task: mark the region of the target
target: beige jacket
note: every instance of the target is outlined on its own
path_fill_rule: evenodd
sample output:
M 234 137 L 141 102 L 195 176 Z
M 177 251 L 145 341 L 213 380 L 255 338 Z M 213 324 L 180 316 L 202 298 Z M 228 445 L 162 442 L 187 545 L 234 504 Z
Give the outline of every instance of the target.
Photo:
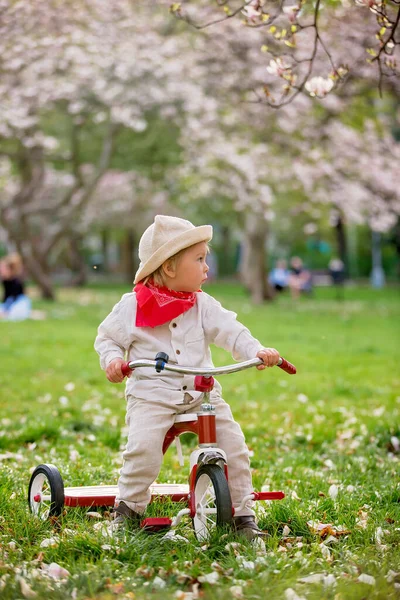
M 94 349 L 99 353 L 101 369 L 105 369 L 113 359 L 126 357 L 127 360 L 154 359 L 157 352 L 166 352 L 169 357 L 169 363 L 197 367 L 214 367 L 209 346 L 212 343 L 230 352 L 235 360 L 246 360 L 256 357 L 257 352 L 264 346 L 253 337 L 245 326 L 236 320 L 236 314 L 223 308 L 219 302 L 205 292 L 197 293 L 197 302 L 195 306 L 171 321 L 155 328 L 135 326 L 137 301 L 135 292 L 123 296 L 99 327 Z M 194 391 L 194 376 L 187 376 L 164 371 L 158 374 L 153 368 L 138 368 L 126 382 L 126 395 L 145 399 L 161 395 L 175 404 L 180 404 L 185 393 L 189 393 L 195 400 L 201 393 Z M 221 386 L 216 381 L 213 394 L 221 395 Z

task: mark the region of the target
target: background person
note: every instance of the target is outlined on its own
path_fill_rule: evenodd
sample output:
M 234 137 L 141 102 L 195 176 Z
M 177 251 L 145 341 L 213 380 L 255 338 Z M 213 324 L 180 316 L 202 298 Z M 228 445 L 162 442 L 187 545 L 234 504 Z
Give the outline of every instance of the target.
M 289 287 L 293 298 L 298 298 L 302 292 L 312 292 L 312 278 L 311 273 L 308 269 L 304 267 L 302 259 L 297 256 L 293 256 L 290 261 Z
M 287 261 L 284 259 L 280 259 L 276 261 L 275 267 L 271 271 L 268 278 L 270 285 L 278 292 L 282 291 L 288 287 L 289 283 L 289 279 L 290 273 L 287 267 Z
M 21 258 L 18 254 L 12 254 L 7 256 L 0 261 L 0 275 L 4 292 L 2 305 L 0 303 L 0 319 L 11 321 L 17 321 L 29 318 L 31 311 L 31 301 L 25 293 L 25 288 L 23 278 L 23 266 Z

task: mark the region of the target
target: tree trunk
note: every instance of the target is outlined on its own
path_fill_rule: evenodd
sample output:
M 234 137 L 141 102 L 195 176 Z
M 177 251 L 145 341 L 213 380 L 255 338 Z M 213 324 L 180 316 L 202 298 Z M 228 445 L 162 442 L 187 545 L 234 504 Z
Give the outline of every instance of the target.
M 223 271 L 220 275 L 231 275 L 232 273 L 231 268 L 232 270 L 231 247 L 231 230 L 229 226 L 224 226 L 221 228 L 222 248 L 222 259 Z
M 109 231 L 108 229 L 104 229 L 101 233 L 101 242 L 103 261 L 102 265 L 103 267 L 104 272 L 107 273 L 109 269 L 109 263 L 108 259 L 109 255 Z
M 47 219 L 48 207 L 39 202 L 44 187 L 45 173 L 45 158 L 41 148 L 26 149 L 21 143 L 15 164 L 20 178 L 20 188 L 5 207 L 0 205 L 0 222 L 6 230 L 10 240 L 16 245 L 32 278 L 40 288 L 43 298 L 54 300 L 55 296 L 50 276 L 49 258 L 52 252 L 67 236 L 73 223 L 77 222 L 81 213 L 87 205 L 101 178 L 108 168 L 113 153 L 114 141 L 120 126 L 109 123 L 103 141 L 98 164 L 93 175 L 85 185 L 79 174 L 79 153 L 76 147 L 77 137 L 72 145 L 75 180 L 54 209 L 58 219 Z M 32 225 L 31 217 L 38 218 L 40 214 L 44 215 L 40 239 L 36 238 L 37 225 Z
M 83 287 L 87 282 L 87 268 L 86 264 L 82 255 L 81 248 L 82 239 L 76 235 L 72 235 L 69 241 L 69 249 L 70 255 L 71 267 L 74 273 L 74 276 L 71 283 L 72 286 Z
M 396 249 L 397 257 L 397 265 L 396 274 L 398 279 L 400 279 L 400 219 L 399 217 L 395 226 L 393 234 L 393 242 Z
M 253 303 L 260 304 L 265 300 L 271 300 L 273 295 L 267 280 L 266 255 L 266 244 L 268 232 L 268 225 L 264 218 L 257 214 L 249 211 L 245 216 L 245 225 L 243 249 L 240 272 L 242 281 L 249 291 Z
M 47 265 L 45 260 L 41 261 L 29 247 L 27 243 L 22 244 L 17 244 L 18 250 L 28 271 L 29 274 L 38 286 L 40 290 L 43 299 L 54 301 L 55 299 L 55 295 L 53 285 L 47 269 Z
M 135 255 L 137 251 L 136 244 L 136 236 L 134 230 L 130 228 L 126 230 L 126 234 L 123 247 L 124 249 L 124 257 L 125 273 L 126 279 L 129 283 L 133 283 L 136 271 L 136 266 Z
M 338 212 L 336 225 L 335 226 L 336 231 L 337 247 L 339 257 L 344 264 L 344 268 L 345 276 L 349 275 L 348 274 L 348 256 L 346 235 L 345 224 L 343 216 L 341 212 Z

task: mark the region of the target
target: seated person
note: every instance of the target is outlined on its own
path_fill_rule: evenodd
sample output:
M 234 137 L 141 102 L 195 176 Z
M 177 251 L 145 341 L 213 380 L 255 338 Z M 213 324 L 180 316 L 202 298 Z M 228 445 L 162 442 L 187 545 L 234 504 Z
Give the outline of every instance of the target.
M 3 301 L 0 305 L 0 319 L 15 321 L 27 319 L 30 315 L 31 309 L 31 301 L 26 295 L 24 289 L 24 283 L 22 277 L 23 270 L 21 258 L 18 254 L 13 254 L 8 256 L 0 261 L 0 275 L 4 291 Z
M 275 290 L 279 292 L 287 288 L 289 281 L 289 271 L 287 267 L 287 263 L 285 259 L 280 259 L 276 261 L 276 265 L 271 271 L 269 275 L 268 280 L 270 284 Z
M 293 298 L 298 298 L 301 292 L 312 292 L 312 276 L 309 270 L 303 266 L 303 262 L 301 258 L 297 256 L 291 258 L 290 265 L 289 286 Z
M 329 263 L 329 271 L 332 281 L 333 285 L 339 285 L 343 283 L 345 279 L 345 266 L 342 260 L 338 258 L 332 258 Z

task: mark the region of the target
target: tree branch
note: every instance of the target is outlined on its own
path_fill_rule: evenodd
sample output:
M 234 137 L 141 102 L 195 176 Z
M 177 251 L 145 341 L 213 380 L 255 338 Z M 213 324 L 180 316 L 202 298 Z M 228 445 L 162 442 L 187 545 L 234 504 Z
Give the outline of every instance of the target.
M 53 230 L 49 236 L 49 240 L 45 246 L 45 252 L 49 253 L 63 237 L 65 231 L 69 229 L 69 224 L 83 209 L 89 201 L 99 181 L 104 174 L 110 164 L 115 138 L 120 126 L 112 123 L 110 123 L 103 140 L 102 150 L 96 171 L 86 186 L 78 188 L 74 185 L 69 192 L 69 203 L 64 205 L 66 210 L 58 215 L 58 220 Z

